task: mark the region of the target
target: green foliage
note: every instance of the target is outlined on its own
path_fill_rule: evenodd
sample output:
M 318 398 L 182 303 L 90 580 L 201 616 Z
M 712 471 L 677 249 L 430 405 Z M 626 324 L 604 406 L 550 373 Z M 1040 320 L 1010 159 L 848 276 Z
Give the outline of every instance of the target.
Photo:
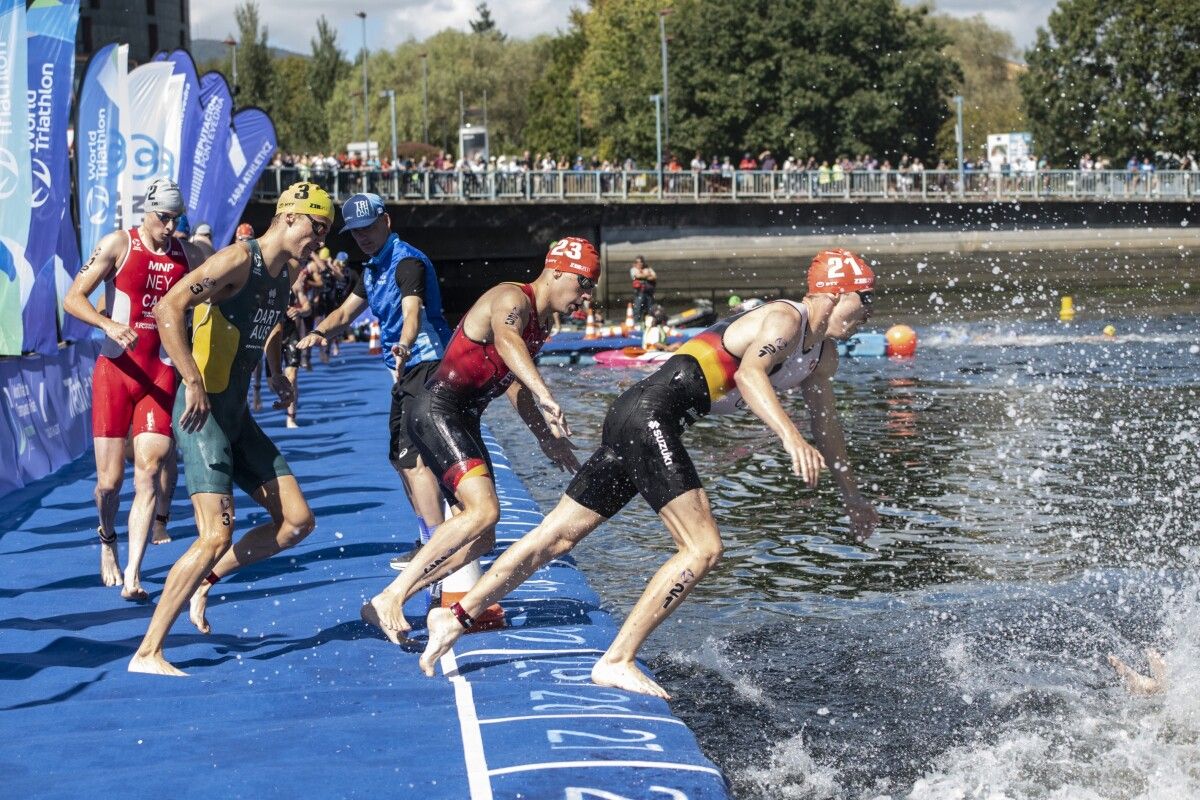
M 715 0 L 678 0 L 666 22 L 670 43 L 669 107 L 670 149 L 682 157 L 697 149 L 707 154 L 772 149 L 775 153 L 828 158 L 859 153 L 929 155 L 944 119 L 958 67 L 940 51 L 948 40 L 928 21 L 927 8 L 908 9 L 895 0 L 862 0 L 853 4 L 832 0 L 745 0 L 736 4 Z M 600 147 L 605 156 L 633 155 L 654 160 L 654 117 L 649 95 L 662 91 L 657 16 L 663 0 L 606 0 L 594 3 L 585 23 L 588 47 L 575 81 L 584 99 L 585 121 L 601 132 Z
M 476 5 L 476 11 L 479 16 L 477 20 L 471 20 L 469 24 L 473 33 L 480 35 L 490 36 L 502 40 L 506 38 L 499 30 L 491 15 L 490 9 L 486 2 L 481 2 Z
M 966 19 L 937 15 L 931 20 L 950 41 L 942 51 L 960 67 L 962 77 L 954 87 L 954 92 L 963 96 L 964 157 L 971 158 L 984 154 L 987 134 L 1029 130 L 1022 97 L 1014 74 L 1020 69 L 1015 63 L 1017 49 L 1010 34 L 988 24 L 980 14 Z M 955 117 L 951 114 L 937 134 L 937 153 L 951 164 L 956 163 Z
M 1082 153 L 1102 154 L 1122 163 L 1130 154 L 1148 155 L 1154 151 L 1184 154 L 1193 150 L 1200 139 L 1200 52 L 1200 19 L 1195 0 L 1062 0 L 1048 19 L 1048 30 L 1039 28 L 1035 45 L 1025 54 L 1030 70 L 1019 80 L 1037 149 L 1058 164 L 1073 165 Z
M 371 138 L 379 142 L 391 142 L 389 99 L 377 95 L 382 88 L 396 90 L 397 134 L 400 140 L 422 140 L 422 52 L 428 59 L 428 83 L 430 143 L 451 152 L 458 151 L 459 101 L 461 91 L 468 123 L 483 124 L 485 90 L 487 118 L 493 153 L 511 152 L 522 147 L 529 108 L 525 91 L 539 75 L 535 55 L 541 40 L 512 41 L 446 29 L 423 42 L 407 41 L 390 52 L 372 52 L 369 63 Z M 344 148 L 347 142 L 362 140 L 361 72 L 354 71 L 337 83 L 327 107 L 331 147 Z
M 272 94 L 271 117 L 276 129 L 277 139 L 284 148 L 293 152 L 323 152 L 328 138 L 323 110 L 311 79 L 311 61 L 295 55 L 275 60 L 273 77 L 275 89 Z
M 571 26 L 567 32 L 540 40 L 534 58 L 541 65 L 542 73 L 529 89 L 528 98 L 529 108 L 528 123 L 525 134 L 525 146 L 532 151 L 548 151 L 556 154 L 577 152 L 582 144 L 592 148 L 596 142 L 594 132 L 590 127 L 581 130 L 581 102 L 573 87 L 576 69 L 587 46 L 583 30 L 584 16 L 577 8 L 571 15 Z
M 312 57 L 308 63 L 309 71 L 309 78 L 314 100 L 323 109 L 332 95 L 336 83 L 349 74 L 350 66 L 337 44 L 337 34 L 323 15 L 317 21 L 317 37 L 311 40 Z
M 249 0 L 235 8 L 235 19 L 239 32 L 236 50 L 238 79 L 236 88 L 235 103 L 238 107 L 256 105 L 270 112 L 274 111 L 272 99 L 273 75 L 274 66 L 267 43 L 268 31 L 264 25 L 260 31 L 258 6 L 254 0 Z

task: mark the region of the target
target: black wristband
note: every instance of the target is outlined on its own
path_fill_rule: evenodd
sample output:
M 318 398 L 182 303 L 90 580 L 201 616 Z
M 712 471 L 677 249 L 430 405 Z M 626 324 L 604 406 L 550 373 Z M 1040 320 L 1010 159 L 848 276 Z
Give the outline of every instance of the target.
M 323 332 L 314 328 L 310 333 L 318 336 L 323 340 L 328 341 L 327 335 Z

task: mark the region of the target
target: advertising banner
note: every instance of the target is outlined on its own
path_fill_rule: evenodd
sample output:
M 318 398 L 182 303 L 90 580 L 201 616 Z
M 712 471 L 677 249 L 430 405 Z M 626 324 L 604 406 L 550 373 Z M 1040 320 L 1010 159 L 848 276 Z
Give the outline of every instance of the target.
M 22 312 L 33 288 L 35 274 L 25 254 L 30 218 L 31 178 L 26 98 L 27 84 L 27 47 L 25 0 L 0 0 L 0 355 L 20 355 L 24 341 Z
M 79 16 L 78 0 L 35 0 L 28 10 L 28 78 L 27 107 L 32 189 L 30 222 L 25 255 L 34 273 L 34 287 L 23 310 L 24 336 L 23 350 L 49 354 L 57 352 L 60 303 L 57 289 L 55 256 L 59 237 L 57 233 L 69 208 L 70 190 L 68 135 L 74 56 L 75 33 Z M 78 263 L 66 267 L 77 270 Z
M 102 237 L 120 227 L 119 177 L 124 164 L 124 139 L 121 134 L 124 86 L 126 80 L 128 46 L 115 44 L 104 47 L 94 55 L 88 65 L 80 89 L 75 136 L 77 171 L 77 195 L 81 253 L 84 258 L 91 254 Z
M 174 74 L 182 80 L 180 104 L 181 116 L 179 155 L 176 180 L 181 189 L 193 229 L 198 223 L 207 221 L 195 216 L 192 212 L 192 206 L 188 202 L 195 168 L 197 144 L 204 124 L 204 109 L 201 103 L 200 86 L 193 60 L 188 51 L 176 50 L 165 59 L 173 65 Z
M 248 108 L 238 111 L 233 118 L 233 127 L 227 152 L 228 176 L 228 191 L 220 195 L 224 205 L 220 219 L 222 226 L 214 231 L 222 245 L 230 240 L 248 202 L 252 190 L 272 158 L 277 146 L 275 130 L 269 116 L 259 108 Z
M 200 102 L 203 109 L 203 116 L 195 148 L 191 153 L 192 173 L 189 185 L 182 187 L 190 218 L 197 222 L 208 222 L 214 229 L 214 244 L 219 248 L 230 240 L 218 238 L 222 195 L 228 188 L 224 154 L 228 147 L 233 101 L 228 85 L 219 73 L 210 72 L 200 77 Z
M 121 186 L 122 227 L 128 228 L 141 224 L 147 186 L 160 177 L 177 179 L 182 117 L 181 97 L 183 89 L 183 78 L 174 74 L 173 64 L 168 61 L 145 63 L 128 74 L 128 134 L 126 141 L 128 157 L 120 178 Z

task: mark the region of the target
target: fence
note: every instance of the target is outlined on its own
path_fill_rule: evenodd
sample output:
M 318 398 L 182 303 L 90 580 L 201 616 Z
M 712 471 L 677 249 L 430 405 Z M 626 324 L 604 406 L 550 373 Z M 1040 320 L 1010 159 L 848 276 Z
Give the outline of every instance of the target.
M 1200 193 L 1200 172 L 1162 170 L 1157 172 L 1052 170 L 1016 174 L 976 171 L 956 171 L 854 171 L 843 173 L 811 171 L 656 172 L 652 171 L 563 171 L 493 172 L 323 170 L 292 167 L 269 167 L 255 188 L 255 199 L 273 202 L 287 185 L 303 179 L 320 184 L 339 202 L 357 192 L 369 191 L 395 202 L 454 202 L 473 201 L 518 202 L 792 201 L 801 202 L 888 200 L 909 201 L 956 199 L 1008 201 L 1033 199 L 1112 200 L 1190 200 Z

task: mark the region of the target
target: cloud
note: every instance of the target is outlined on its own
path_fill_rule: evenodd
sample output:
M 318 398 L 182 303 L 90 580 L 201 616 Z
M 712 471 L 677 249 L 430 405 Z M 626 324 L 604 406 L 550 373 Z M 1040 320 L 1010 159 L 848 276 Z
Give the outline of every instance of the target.
M 354 13 L 365 10 L 367 16 L 366 45 L 372 51 L 389 49 L 409 39 L 422 40 L 446 28 L 469 30 L 469 22 L 477 17 L 476 7 L 478 0 L 354 0 L 342 6 L 314 0 L 295 0 L 286 4 L 275 0 L 258 0 L 260 22 L 267 27 L 269 44 L 296 52 L 308 53 L 316 30 L 315 21 L 322 13 L 337 30 L 339 47 L 351 56 L 361 48 L 363 39 L 362 22 Z M 512 37 L 525 38 L 566 28 L 571 8 L 582 4 L 583 0 L 494 0 L 488 5 L 499 30 Z M 192 4 L 192 37 L 197 38 L 222 39 L 235 31 L 234 10 L 241 0 L 211 0 L 204 4 Z

